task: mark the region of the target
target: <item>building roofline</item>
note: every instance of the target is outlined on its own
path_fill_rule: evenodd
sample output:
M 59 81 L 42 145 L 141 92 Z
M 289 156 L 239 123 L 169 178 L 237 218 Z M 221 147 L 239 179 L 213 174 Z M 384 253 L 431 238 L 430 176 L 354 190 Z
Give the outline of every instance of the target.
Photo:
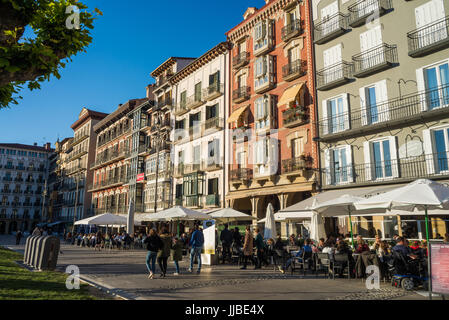
M 160 65 L 153 71 L 149 74 L 154 78 L 158 76 L 164 71 L 175 63 L 176 63 L 177 60 L 193 60 L 197 58 L 181 57 L 170 57 Z
M 40 146 L 28 145 L 16 143 L 0 143 L 0 147 L 8 148 L 19 149 L 30 151 L 36 151 L 47 152 L 49 153 L 54 151 L 54 149 L 50 148 L 51 149 L 47 149 L 44 147 Z
M 81 125 L 87 120 L 90 118 L 91 119 L 96 119 L 100 120 L 106 117 L 109 114 L 91 110 L 86 108 L 87 112 L 80 118 L 71 125 L 71 129 L 75 130 L 75 129 Z

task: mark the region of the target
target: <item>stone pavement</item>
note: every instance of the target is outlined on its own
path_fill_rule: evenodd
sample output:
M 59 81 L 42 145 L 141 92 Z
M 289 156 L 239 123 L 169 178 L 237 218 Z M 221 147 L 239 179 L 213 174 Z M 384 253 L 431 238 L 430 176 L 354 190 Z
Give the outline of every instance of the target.
M 203 266 L 201 274 L 187 273 L 187 261 L 181 261 L 181 275 L 174 276 L 174 263 L 169 261 L 168 276 L 162 280 L 157 273 L 154 280 L 148 279 L 148 274 L 145 264 L 146 251 L 142 250 L 128 251 L 103 251 L 99 252 L 89 248 L 84 248 L 68 245 L 62 245 L 63 254 L 59 254 L 58 267 L 63 272 L 68 265 L 78 265 L 82 279 L 107 289 L 112 293 L 128 299 L 184 299 L 207 300 L 264 300 L 369 300 L 373 299 L 378 300 L 402 299 L 425 300 L 426 298 L 413 292 L 407 292 L 401 289 L 394 288 L 388 283 L 381 282 L 381 290 L 367 290 L 362 280 L 333 279 L 326 279 L 322 276 L 308 275 L 304 277 L 296 272 L 293 276 L 289 274 L 284 275 L 270 267 L 255 271 L 251 266 L 246 270 L 241 270 L 236 266 L 221 265 L 215 266 Z M 0 244 L 19 251 L 24 249 L 24 245 L 15 246 L 14 242 L 0 236 Z

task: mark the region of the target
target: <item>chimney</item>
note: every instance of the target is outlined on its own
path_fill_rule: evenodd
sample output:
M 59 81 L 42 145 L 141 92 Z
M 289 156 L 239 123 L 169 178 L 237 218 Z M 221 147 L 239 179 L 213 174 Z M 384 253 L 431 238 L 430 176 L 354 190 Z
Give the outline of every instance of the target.
M 51 148 L 51 143 L 48 142 L 45 144 L 44 145 L 45 150 L 50 150 Z
M 151 84 L 146 87 L 146 97 L 151 100 L 154 100 L 154 96 L 153 92 L 155 85 L 156 84 Z
M 35 142 L 34 141 L 33 146 L 37 146 L 37 143 Z

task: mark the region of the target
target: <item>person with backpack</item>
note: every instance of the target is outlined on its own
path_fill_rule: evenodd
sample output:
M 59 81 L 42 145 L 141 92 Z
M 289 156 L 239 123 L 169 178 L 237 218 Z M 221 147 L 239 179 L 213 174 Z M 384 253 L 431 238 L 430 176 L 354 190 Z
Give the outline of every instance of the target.
M 198 268 L 197 273 L 200 274 L 201 270 L 201 254 L 204 243 L 204 236 L 202 231 L 199 226 L 200 225 L 195 225 L 195 229 L 192 235 L 190 242 L 191 247 L 190 258 L 190 268 L 187 270 L 192 273 L 195 257 L 198 257 Z
M 146 265 L 149 272 L 149 279 L 153 279 L 156 271 L 156 260 L 159 249 L 162 247 L 162 242 L 158 235 L 157 234 L 155 229 L 151 229 L 149 235 L 145 240 L 144 243 L 146 246 L 148 251 L 146 259 Z

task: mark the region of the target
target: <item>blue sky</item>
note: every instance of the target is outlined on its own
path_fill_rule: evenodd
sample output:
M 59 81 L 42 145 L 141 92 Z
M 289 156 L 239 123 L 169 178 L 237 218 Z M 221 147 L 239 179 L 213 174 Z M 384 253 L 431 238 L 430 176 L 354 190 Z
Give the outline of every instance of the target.
M 224 1 L 210 0 L 172 1 L 140 0 L 118 1 L 83 0 L 91 8 L 99 8 L 104 14 L 95 23 L 95 28 L 92 33 L 93 42 L 86 52 L 78 55 L 61 72 L 61 80 L 54 78 L 42 85 L 42 89 L 31 92 L 24 90 L 20 93 L 24 98 L 19 101 L 19 105 L 6 110 L 0 110 L 0 142 L 32 144 L 36 142 L 40 145 L 46 142 L 54 143 L 57 139 L 73 135 L 70 125 L 76 120 L 82 107 L 108 113 L 114 111 L 119 104 L 131 99 L 145 97 L 145 86 L 154 81 L 148 74 L 170 56 L 198 57 L 220 42 L 225 40 L 225 32 L 243 20 L 242 16 L 248 7 L 253 6 L 260 8 L 265 4 L 264 0 L 230 0 Z

